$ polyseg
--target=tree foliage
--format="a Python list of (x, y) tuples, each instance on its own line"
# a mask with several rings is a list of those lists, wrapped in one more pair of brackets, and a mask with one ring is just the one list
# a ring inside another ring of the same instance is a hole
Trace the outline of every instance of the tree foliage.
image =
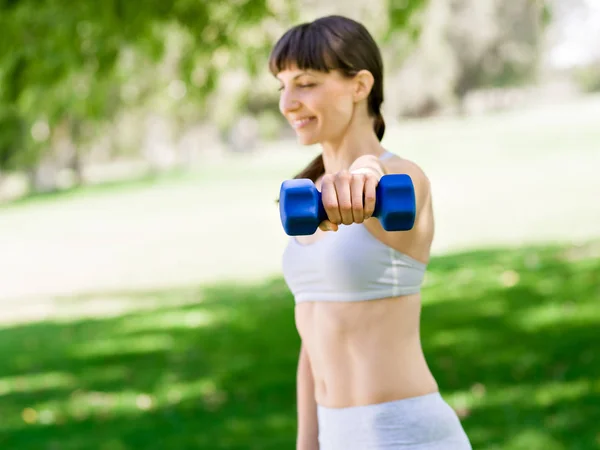
[(51, 129), (66, 119), (93, 121), (110, 118), (123, 103), (123, 84), (147, 70), (152, 70), (164, 57), (169, 34), (176, 30), (186, 37), (179, 41), (182, 47), (169, 75), (187, 84), (189, 94), (199, 102), (212, 90), (224, 55), (231, 57), (252, 71), (253, 65), (252, 53), (266, 46), (268, 35), (260, 26), (266, 19), (274, 17), (277, 11), (269, 7), (266, 0), (208, 1), (177, 0), (168, 2), (154, 1), (140, 3), (121, 0), (110, 0), (99, 2), (70, 2), (66, 0), (27, 1), (5, 1), (0, 4), (0, 27), (3, 31), (0, 39), (0, 129), (4, 130), (0, 139), (0, 165), (11, 167), (8, 161), (15, 161), (14, 154), (35, 147), (36, 137), (29, 132), (37, 121), (45, 121)]
[(537, 67), (543, 27), (546, 22), (548, 11), (544, 4), (536, 1), (504, 0), (452, 0), (451, 5), (451, 18), (448, 22), (446, 36), (452, 46), (459, 70), (453, 92), (461, 99), (470, 91), (482, 87), (500, 87), (520, 84), (531, 80)]
[(532, 82), (536, 76), (545, 28), (550, 18), (550, 7), (547, 2), (540, 0), (429, 0), (420, 24), (422, 28), (416, 47), (402, 63), (401, 69), (394, 75), (395, 95), (400, 100), (395, 112), (400, 115), (417, 116), (428, 115), (444, 107), (454, 104), (461, 107), (467, 95), (474, 90), (518, 85)]
[[(169, 91), (180, 114), (190, 110), (197, 115), (210, 112), (206, 101), (215, 91), (224, 72), (237, 69), (245, 71), (250, 77), (266, 71), (266, 59), (273, 43), (287, 27), (299, 21), (302, 12), (317, 10), (308, 0), (234, 0), (225, 2), (217, 0), (184, 0), (135, 2), (123, 0), (108, 0), (96, 2), (73, 2), (65, 0), (0, 0), (0, 158), (0, 169), (34, 169), (44, 156), (52, 153), (53, 135), (58, 128), (67, 128), (76, 146), (94, 137), (95, 124), (111, 120), (120, 111), (159, 97)], [(376, 31), (382, 36), (394, 36), (398, 31), (416, 36), (420, 27), (417, 13), (427, 4), (427, 0), (380, 0), (385, 19), (377, 23)], [(345, 12), (344, 3), (336, 9)]]

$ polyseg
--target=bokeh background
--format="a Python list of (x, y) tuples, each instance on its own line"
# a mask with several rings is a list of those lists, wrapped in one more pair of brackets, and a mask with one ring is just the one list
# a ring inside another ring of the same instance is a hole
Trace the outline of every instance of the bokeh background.
[(268, 50), (288, 26), (326, 14), (339, 13), (363, 21), (381, 45), (386, 64), (385, 148), (420, 164), (432, 181), (437, 232), (423, 294), (422, 337), (425, 354), (444, 395), (458, 413), (476, 449), (579, 450), (600, 448), (600, 357), (598, 353), (600, 279), (600, 2), (593, 0), (353, 0), (205, 0), (72, 2), (20, 0), (0, 2), (0, 441), (0, 448), (10, 450), (295, 449), (295, 375), (299, 343), (293, 320), (293, 300), (280, 275), (280, 257), (286, 242), (275, 201), (282, 181), (294, 176), (320, 149), (300, 147), (277, 111), (278, 84), (267, 71)]

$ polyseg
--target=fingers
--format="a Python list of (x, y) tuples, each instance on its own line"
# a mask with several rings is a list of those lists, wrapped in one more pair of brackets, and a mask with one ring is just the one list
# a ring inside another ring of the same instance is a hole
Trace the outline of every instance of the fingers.
[(350, 184), (351, 202), (351, 212), (353, 217), (354, 223), (362, 223), (365, 218), (363, 203), (363, 197), (365, 185), (365, 181), (366, 177), (364, 174), (353, 174)]
[[(321, 197), (324, 209), (327, 214), (330, 223), (336, 225), (342, 222), (341, 214), (339, 208), (338, 197), (335, 185), (335, 179), (333, 175), (325, 175), (322, 180), (321, 189)], [(328, 225), (323, 222), (324, 226)]]
[(373, 215), (375, 209), (376, 197), (376, 190), (378, 183), (378, 179), (374, 176), (367, 176), (364, 187), (364, 205), (363, 209), (365, 217), (365, 220), (369, 218)]
[(337, 194), (337, 199), (341, 221), (345, 225), (349, 225), (354, 222), (351, 192), (351, 183), (353, 176), (347, 172), (340, 172), (336, 175), (334, 184)]
[(321, 197), (324, 209), (327, 215), (328, 219), (319, 224), (319, 228), (324, 231), (337, 231), (339, 224), (350, 225), (354, 223), (362, 223), (373, 215), (375, 207), (375, 199), (378, 177), (373, 174), (361, 173), (350, 173), (345, 170), (334, 175), (329, 173), (323, 177), (321, 185)]

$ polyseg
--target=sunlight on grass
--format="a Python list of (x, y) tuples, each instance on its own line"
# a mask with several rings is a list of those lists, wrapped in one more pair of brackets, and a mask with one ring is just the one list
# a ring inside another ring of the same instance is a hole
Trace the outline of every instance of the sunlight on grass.
[[(64, 323), (74, 322), (88, 318), (92, 319), (120, 317), (135, 312), (152, 311), (165, 306), (164, 299), (159, 296), (144, 298), (142, 302), (136, 295), (115, 294), (111, 295), (89, 295), (67, 299), (60, 296), (52, 299), (31, 300), (18, 304), (11, 305), (9, 310), (4, 311), (0, 319), (0, 327), (26, 323), (38, 322), (53, 320)], [(198, 295), (182, 295), (171, 298), (169, 304), (174, 307), (198, 303), (202, 298)], [(199, 318), (197, 313), (188, 318), (191, 326), (195, 326), (196, 321), (209, 320), (205, 318)]]
[(462, 330), (459, 332), (451, 329), (445, 330), (441, 330), (433, 336), (428, 339), (430, 345), (440, 348), (446, 348), (450, 349), (457, 345), (466, 345), (470, 343), (476, 343), (480, 336), (480, 331), (475, 323), (473, 324), (473, 328), (469, 330)]
[(558, 403), (565, 400), (574, 400), (591, 394), (593, 389), (591, 380), (587, 379), (580, 380), (557, 382), (552, 382), (546, 383), (541, 386), (532, 389), (534, 393), (534, 400), (537, 405), (545, 407)]
[(530, 331), (540, 330), (544, 328), (553, 327), (560, 325), (565, 325), (570, 323), (579, 324), (594, 324), (600, 322), (600, 311), (599, 304), (579, 304), (573, 301), (567, 301), (563, 303), (553, 303), (539, 306), (531, 309), (520, 316), (513, 319), (515, 323), (520, 325), (524, 329)]
[[(294, 324), (294, 301), (281, 277), (262, 282), (180, 286), (175, 289), (105, 293), (54, 300), (64, 308), (73, 307), (80, 319), (41, 321), (3, 327), (0, 352), (14, 356), (0, 361), (1, 448), (36, 450), (41, 448), (149, 450), (207, 448), (218, 450), (273, 450), (294, 447), (296, 422), (295, 387), (299, 340)], [(554, 246), (472, 251), (433, 258), (429, 266), (429, 282), (423, 289), (422, 338), (424, 353), (445, 398), (457, 412), (475, 448), (504, 450), (593, 449), (599, 443), (596, 425), (600, 420), (600, 361), (595, 347), (600, 323), (598, 300), (600, 261), (590, 249)], [(127, 305), (123, 313), (92, 317), (80, 313), (91, 303), (95, 309), (101, 299)]]
[(487, 386), (481, 383), (476, 383), (467, 390), (444, 393), (445, 397), (453, 407), (458, 410), (466, 409), (476, 414), (478, 406), (500, 406), (510, 404), (518, 405), (520, 407), (540, 407), (545, 408), (564, 401), (575, 400), (588, 395), (594, 392), (594, 382), (590, 379), (579, 379), (570, 381), (550, 381), (533, 384), (522, 383), (512, 386), (504, 386), (499, 389), (495, 386)]
[(210, 410), (214, 410), (220, 407), (227, 397), (225, 392), (218, 389), (213, 380), (207, 378), (188, 383), (175, 383), (161, 387), (155, 392), (144, 392), (125, 389), (117, 392), (99, 391), (88, 391), (77, 389), (66, 399), (31, 404), (23, 410), (22, 416), (24, 421), (29, 424), (38, 424), (49, 425), (57, 421), (63, 423), (71, 419), (78, 420), (84, 420), (89, 418), (126, 417), (131, 418), (144, 412), (177, 405), (187, 400), (199, 398), (204, 405)]
[[(500, 288), (509, 289), (518, 285), (521, 281), (522, 276), (520, 272), (513, 270), (511, 264), (503, 265), (499, 264), (489, 265), (474, 266), (452, 269), (450, 272), (446, 270), (440, 272), (438, 268), (431, 265), (426, 275), (424, 286), (429, 293), (428, 301), (436, 301), (436, 299), (447, 301), (449, 297), (460, 299), (466, 288), (471, 292), (477, 292), (483, 295), (486, 290)], [(492, 312), (493, 307), (490, 302), (490, 312)]]
[(77, 379), (70, 374), (65, 372), (46, 372), (35, 374), (14, 376), (12, 377), (5, 377), (0, 379), (0, 396), (10, 393), (31, 392), (38, 390), (42, 390), (58, 388), (75, 388)]
[(228, 395), (217, 383), (213, 378), (207, 377), (196, 379), (188, 382), (174, 381), (170, 380), (158, 387), (155, 396), (157, 400), (157, 405), (176, 405), (182, 402), (195, 399), (209, 409), (213, 410), (221, 406), (227, 399)]
[(74, 344), (71, 353), (75, 358), (84, 358), (133, 353), (150, 353), (160, 351), (169, 351), (174, 345), (175, 341), (172, 335), (164, 333), (155, 333), (127, 338), (121, 337), (117, 339), (103, 339), (100, 337), (92, 341)]
[(200, 310), (184, 310), (158, 311), (141, 316), (132, 317), (123, 319), (118, 331), (123, 334), (148, 331), (146, 330), (188, 328), (190, 329), (212, 325), (217, 325), (219, 322), (227, 320), (226, 314), (218, 311), (212, 311), (204, 309)]
[(125, 417), (137, 415), (150, 410), (156, 407), (155, 398), (147, 393), (143, 392), (128, 390), (124, 390), (117, 392), (103, 392), (76, 390), (64, 401), (52, 401), (33, 405), (29, 407), (35, 411), (50, 411), (57, 418), (62, 421), (73, 419), (76, 420), (83, 420), (95, 416), (99, 418), (118, 415)]
[(519, 432), (513, 436), (507, 436), (505, 445), (509, 448), (516, 450), (569, 450), (559, 440), (551, 437), (546, 432), (535, 427)]

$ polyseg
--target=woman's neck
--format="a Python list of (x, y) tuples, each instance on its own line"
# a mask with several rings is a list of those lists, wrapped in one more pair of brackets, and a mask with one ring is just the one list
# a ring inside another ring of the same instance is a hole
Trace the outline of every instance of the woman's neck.
[(343, 170), (347, 170), (357, 158), (361, 156), (371, 154), (379, 156), (385, 151), (382, 147), (376, 135), (368, 129), (358, 129), (358, 127), (353, 127), (337, 142), (322, 142), (323, 160), (325, 169), (325, 173), (336, 173)]

